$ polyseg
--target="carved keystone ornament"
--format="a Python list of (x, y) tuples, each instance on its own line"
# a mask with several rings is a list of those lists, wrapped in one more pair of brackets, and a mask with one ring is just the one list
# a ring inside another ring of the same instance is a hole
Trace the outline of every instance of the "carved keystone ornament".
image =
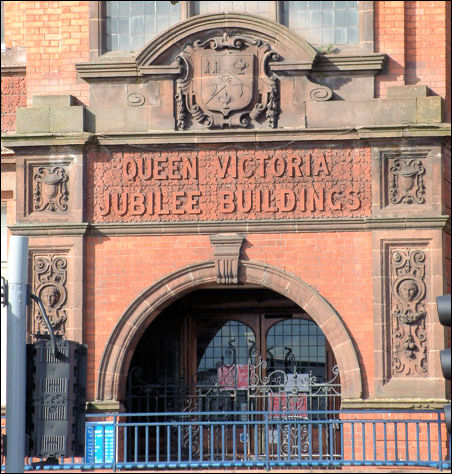
[(245, 239), (243, 236), (236, 234), (217, 234), (210, 237), (211, 244), (214, 248), (214, 252), (217, 284), (238, 284), (238, 267), (241, 247)]
[(204, 41), (199, 40), (190, 45), (185, 46), (184, 50), (177, 59), (182, 68), (182, 78), (177, 79), (176, 108), (176, 129), (183, 130), (187, 127), (188, 115), (207, 128), (240, 127), (247, 128), (253, 120), (257, 120), (264, 116), (271, 128), (276, 128), (279, 114), (279, 86), (277, 77), (270, 70), (267, 62), (280, 60), (280, 56), (261, 40), (242, 36), (229, 35), (225, 32), (223, 36), (213, 37)]

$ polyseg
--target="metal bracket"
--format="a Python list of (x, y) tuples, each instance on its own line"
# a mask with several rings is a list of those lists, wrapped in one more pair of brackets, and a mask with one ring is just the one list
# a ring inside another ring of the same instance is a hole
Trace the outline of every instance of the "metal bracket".
[(48, 328), (52, 346), (52, 353), (54, 357), (57, 357), (57, 351), (55, 333), (54, 335), (53, 329), (43, 304), (41, 298), (35, 295), (30, 292), (30, 287), (31, 286), (27, 285), (28, 293), (28, 297), (29, 295), (28, 301), (31, 299), (36, 302), (42, 314), (44, 320)]
[(2, 275), (1, 278), (1, 305), (3, 306), (7, 306), (8, 304), (8, 282)]

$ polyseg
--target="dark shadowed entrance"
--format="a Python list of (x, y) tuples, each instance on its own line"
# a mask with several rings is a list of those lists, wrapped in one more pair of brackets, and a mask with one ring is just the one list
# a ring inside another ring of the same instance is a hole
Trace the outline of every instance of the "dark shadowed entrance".
[[(218, 418), (213, 413), (231, 412), (231, 419), (256, 419), (264, 411), (276, 419), (291, 417), (322, 419), (322, 411), (340, 409), (340, 383), (333, 353), (323, 333), (307, 313), (290, 300), (268, 289), (208, 289), (195, 291), (173, 303), (154, 320), (143, 335), (135, 351), (130, 365), (124, 402), (127, 412), (138, 413), (204, 412), (214, 421)], [(284, 424), (281, 433), (269, 433), (269, 450), (273, 444), (292, 437), (292, 447), (306, 452), (318, 449), (318, 444), (328, 445), (335, 442), (335, 431), (310, 433), (311, 447), (307, 441), (308, 433), (284, 431)], [(247, 437), (249, 443), (262, 444), (263, 435), (257, 431), (248, 435), (240, 430), (235, 434), (223, 428), (222, 435), (215, 444), (216, 449), (228, 452), (228, 443), (232, 437)], [(245, 451), (245, 443), (240, 448)]]

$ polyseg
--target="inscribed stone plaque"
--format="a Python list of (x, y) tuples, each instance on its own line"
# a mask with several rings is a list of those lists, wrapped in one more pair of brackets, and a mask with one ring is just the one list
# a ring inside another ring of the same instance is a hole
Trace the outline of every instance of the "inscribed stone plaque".
[(363, 147), (314, 148), (308, 147), (288, 146), (271, 150), (261, 150), (249, 147), (235, 150), (202, 149), (182, 151), (148, 151), (132, 152), (125, 148), (93, 148), (89, 153), (87, 164), (87, 218), (96, 223), (119, 222), (181, 221), (218, 221), (339, 217), (358, 217), (370, 215), (371, 204), (370, 149)]

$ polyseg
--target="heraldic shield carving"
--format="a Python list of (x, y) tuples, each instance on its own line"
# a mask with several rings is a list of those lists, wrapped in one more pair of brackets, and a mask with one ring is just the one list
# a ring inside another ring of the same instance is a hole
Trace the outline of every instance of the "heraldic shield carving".
[(242, 36), (230, 36), (226, 33), (220, 37), (213, 37), (205, 41), (197, 40), (193, 44), (187, 45), (177, 59), (182, 68), (182, 77), (177, 80), (176, 107), (176, 129), (183, 130), (189, 127), (190, 117), (207, 128), (241, 127), (245, 128), (251, 126), (253, 121), (266, 120), (271, 128), (276, 128), (279, 111), (279, 100), (278, 79), (270, 70), (267, 62), (280, 60), (280, 56), (271, 49), (270, 45), (260, 40)]

